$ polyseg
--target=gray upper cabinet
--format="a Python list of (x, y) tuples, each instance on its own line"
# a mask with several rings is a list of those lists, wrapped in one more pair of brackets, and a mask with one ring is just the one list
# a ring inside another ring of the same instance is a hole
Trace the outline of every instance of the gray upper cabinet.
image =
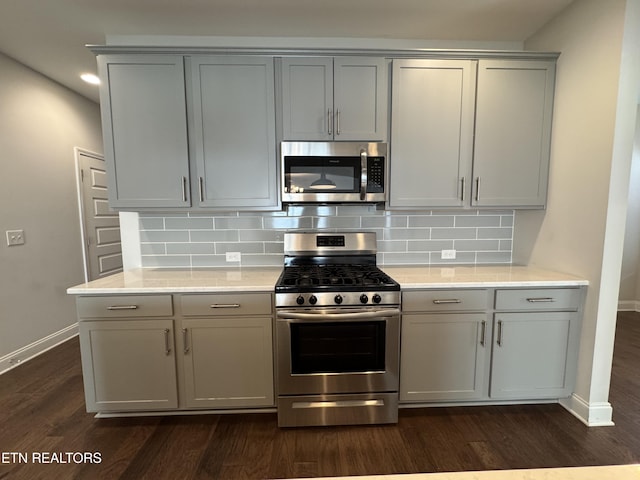
[(546, 201), (555, 74), (555, 61), (480, 60), (478, 67), (476, 119), (473, 175), (474, 181), (473, 206), (484, 207), (528, 207), (541, 208), (545, 206)]
[(393, 60), (390, 181), (390, 192), (389, 207), (394, 208), (446, 207), (461, 207), (469, 197), (470, 178), (473, 148), (473, 122), (475, 95), (476, 61), (466, 60), (408, 59), (410, 60)]
[(481, 59), (477, 60), (401, 59), (393, 61), (391, 129), (390, 180), (389, 208), (487, 207), (544, 208), (546, 201), (555, 72), (555, 60)]
[(294, 57), (281, 59), (283, 140), (335, 141), (385, 141), (387, 133), (387, 60), (383, 58), (353, 57)]
[(192, 108), (192, 137), (194, 168), (193, 181), (194, 189), (194, 204), (209, 209), (247, 209), (256, 210), (279, 209), (275, 131), (275, 102), (273, 58), (248, 56), (202, 56), (187, 58), (190, 75), (190, 104)]
[(124, 209), (142, 207), (168, 208), (189, 206), (189, 175), (184, 73), (182, 56), (166, 55), (107, 55), (98, 57), (98, 67), (103, 81), (100, 91), (105, 154), (109, 183), (109, 202), (112, 207)]

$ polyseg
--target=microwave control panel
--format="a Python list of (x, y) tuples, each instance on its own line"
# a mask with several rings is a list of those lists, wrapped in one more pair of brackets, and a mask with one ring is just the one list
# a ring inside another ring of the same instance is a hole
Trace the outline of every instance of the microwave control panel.
[(384, 180), (385, 174), (384, 161), (384, 157), (367, 157), (367, 192), (372, 193), (384, 193)]

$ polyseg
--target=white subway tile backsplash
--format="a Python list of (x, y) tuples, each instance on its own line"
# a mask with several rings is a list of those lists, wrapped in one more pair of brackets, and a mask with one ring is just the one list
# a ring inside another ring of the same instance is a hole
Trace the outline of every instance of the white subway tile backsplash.
[[(378, 261), (380, 265), (442, 264), (511, 264), (514, 211), (476, 211), (472, 210), (450, 211), (398, 212), (380, 210), (371, 205), (312, 205), (306, 206), (291, 206), (280, 212), (229, 212), (210, 214), (140, 214), (139, 224), (143, 267), (214, 267), (238, 265), (226, 262), (226, 252), (241, 252), (241, 266), (280, 266), (283, 262), (283, 236), (286, 231), (317, 229), (330, 231), (345, 230), (363, 230), (376, 232), (378, 240)], [(456, 250), (456, 260), (441, 260), (441, 250)]]

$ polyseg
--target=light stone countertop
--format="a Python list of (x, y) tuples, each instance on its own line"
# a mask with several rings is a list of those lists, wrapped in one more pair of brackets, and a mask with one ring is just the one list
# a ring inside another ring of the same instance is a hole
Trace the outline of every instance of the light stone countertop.
[(275, 284), (282, 271), (282, 267), (237, 267), (235, 268), (186, 269), (133, 269), (72, 287), (67, 290), (67, 294), (84, 295), (119, 294), (185, 293), (273, 292)]
[(628, 465), (604, 466), (555, 468), (511, 470), (463, 472), (411, 474), (401, 475), (382, 475), (347, 477), (331, 477), (331, 480), (640, 480), (640, 464)]
[[(282, 267), (236, 267), (232, 268), (189, 269), (133, 269), (69, 288), (66, 293), (76, 295), (188, 293), (273, 292), (276, 281), (282, 271)], [(419, 266), (380, 266), (384, 271), (401, 284), (403, 289), (444, 288), (579, 286), (588, 285), (587, 281), (576, 276), (532, 267), (516, 266), (463, 266), (441, 267)]]
[(512, 287), (552, 287), (581, 286), (588, 285), (588, 281), (573, 275), (531, 266), (454, 266), (448, 267), (436, 266), (413, 266), (399, 267), (395, 266), (381, 267), (388, 275), (401, 284), (403, 289), (445, 288)]

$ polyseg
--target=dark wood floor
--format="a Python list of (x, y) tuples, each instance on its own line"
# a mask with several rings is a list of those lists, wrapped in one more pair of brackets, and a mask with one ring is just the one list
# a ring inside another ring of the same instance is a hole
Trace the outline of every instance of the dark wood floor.
[[(551, 467), (640, 463), (640, 314), (621, 313), (618, 322), (610, 399), (614, 408), (615, 427), (588, 428), (558, 405), (412, 409), (401, 410), (398, 425), (382, 426), (277, 429), (275, 414), (215, 415), (113, 419), (97, 419), (85, 412), (78, 341), (74, 339), (0, 377), (0, 471), (0, 479), (207, 479), (211, 478), (254, 479)], [(99, 452), (101, 464), (54, 464), (7, 463), (9, 452)]]

